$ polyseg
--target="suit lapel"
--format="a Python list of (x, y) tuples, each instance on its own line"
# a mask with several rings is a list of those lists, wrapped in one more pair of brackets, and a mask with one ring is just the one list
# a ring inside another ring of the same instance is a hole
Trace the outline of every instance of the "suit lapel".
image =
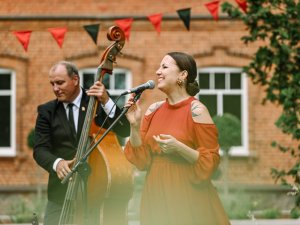
[[(76, 144), (79, 139), (80, 139), (80, 135), (82, 130), (85, 118), (88, 105), (89, 97), (89, 95), (88, 97), (83, 89), (83, 92), (79, 110), (79, 114), (77, 131)], [(58, 117), (66, 133), (73, 139), (70, 140), (74, 140), (74, 138), (72, 134), (70, 124), (69, 126), (68, 120), (66, 114), (65, 107), (64, 109), (63, 103), (59, 102), (57, 102), (57, 111)]]
[(85, 118), (88, 105), (88, 102), (89, 98), (86, 94), (84, 90), (83, 89), (83, 93), (80, 106), (79, 111), (78, 125), (77, 138), (78, 139), (80, 138), (79, 133), (80, 135), (83, 127), (83, 126)]

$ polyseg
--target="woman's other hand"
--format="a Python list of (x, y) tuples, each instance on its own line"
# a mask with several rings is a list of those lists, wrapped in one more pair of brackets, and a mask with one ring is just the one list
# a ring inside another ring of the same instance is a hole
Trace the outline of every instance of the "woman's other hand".
[(174, 153), (172, 152), (177, 152), (179, 148), (179, 141), (171, 135), (163, 134), (159, 134), (161, 135), (154, 135), (153, 137), (157, 143), (158, 143), (162, 151), (163, 152), (167, 154)]

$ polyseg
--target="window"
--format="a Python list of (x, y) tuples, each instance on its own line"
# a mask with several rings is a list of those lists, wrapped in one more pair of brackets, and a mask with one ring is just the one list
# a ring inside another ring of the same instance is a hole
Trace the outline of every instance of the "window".
[(198, 70), (198, 79), (200, 86), (200, 92), (198, 96), (201, 102), (206, 105), (212, 117), (216, 115), (223, 115), (224, 113), (228, 113), (232, 114), (238, 118), (241, 122), (241, 146), (236, 146), (231, 149), (230, 154), (238, 156), (245, 156), (249, 154), (248, 145), (248, 135), (247, 96), (246, 75), (242, 73), (242, 69), (237, 68), (221, 67), (212, 68), (205, 68)]
[[(118, 68), (113, 70), (113, 75), (106, 74), (103, 78), (103, 83), (114, 101), (121, 95), (121, 93), (131, 88), (131, 75), (129, 71), (125, 69), (120, 69)], [(81, 84), (84, 89), (88, 89), (94, 82), (95, 76), (97, 73), (97, 68), (89, 68), (87, 69), (83, 69), (79, 72), (80, 76)], [(123, 107), (128, 96), (123, 96), (118, 100), (117, 105), (121, 108)]]
[[(117, 68), (113, 70), (113, 75), (105, 74), (102, 81), (106, 88), (106, 89), (109, 93), (112, 100), (116, 102), (117, 98), (125, 91), (131, 88), (132, 81), (131, 78), (131, 74), (128, 70), (124, 69)], [(95, 76), (97, 73), (97, 68), (86, 68), (88, 69), (83, 69), (79, 71), (81, 83), (81, 86), (85, 89), (89, 89), (89, 88), (94, 82)], [(117, 102), (118, 107), (122, 108), (127, 100), (128, 96), (129, 95), (125, 95), (120, 98)], [(125, 142), (125, 138), (118, 137), (120, 144), (124, 146)]]
[(12, 71), (4, 69), (0, 69), (0, 113), (1, 113), (0, 120), (0, 156), (16, 156), (16, 131), (15, 124), (16, 126), (15, 113), (15, 77)]

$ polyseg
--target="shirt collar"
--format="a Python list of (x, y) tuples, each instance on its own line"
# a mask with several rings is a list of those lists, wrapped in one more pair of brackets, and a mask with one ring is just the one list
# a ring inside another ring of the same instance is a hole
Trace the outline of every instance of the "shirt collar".
[[(80, 89), (80, 93), (79, 94), (72, 103), (77, 107), (75, 108), (79, 108), (80, 106), (83, 93), (81, 87)], [(64, 102), (63, 104), (65, 109), (66, 109), (69, 103)]]

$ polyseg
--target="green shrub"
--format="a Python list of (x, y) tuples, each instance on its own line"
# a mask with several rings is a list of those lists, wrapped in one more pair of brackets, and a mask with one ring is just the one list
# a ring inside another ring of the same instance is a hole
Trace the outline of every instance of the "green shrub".
[(281, 215), (280, 211), (278, 209), (272, 208), (271, 209), (267, 209), (262, 211), (261, 217), (265, 219), (275, 219), (280, 217)]
[(230, 219), (249, 219), (249, 212), (252, 212), (255, 208), (257, 206), (257, 202), (253, 200), (250, 196), (241, 191), (239, 192), (235, 192), (228, 195), (220, 195), (223, 205), (227, 214)]
[(296, 207), (292, 209), (290, 213), (290, 217), (294, 219), (300, 218), (300, 208), (298, 207)]
[(214, 115), (213, 120), (217, 127), (219, 132), (218, 140), (222, 150), (228, 153), (231, 147), (241, 145), (241, 123), (239, 119), (235, 116), (231, 114), (227, 113), (222, 114), (221, 116), (217, 115), (215, 117)]
[(34, 141), (35, 131), (33, 127), (29, 133), (27, 137), (27, 144), (29, 148), (33, 149), (34, 145)]
[(11, 221), (14, 223), (31, 223), (33, 216), (34, 212), (39, 217), (41, 218), (44, 211), (45, 203), (44, 201), (40, 201), (35, 198), (26, 198), (22, 196), (17, 196), (12, 199), (12, 203), (10, 206), (10, 213)]

